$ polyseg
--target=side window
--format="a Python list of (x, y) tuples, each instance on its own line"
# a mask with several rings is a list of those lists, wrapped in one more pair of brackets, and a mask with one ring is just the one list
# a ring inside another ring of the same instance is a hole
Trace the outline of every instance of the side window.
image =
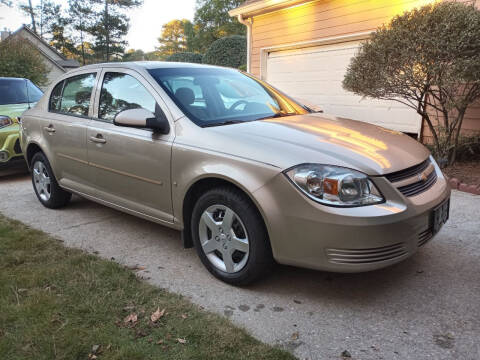
[(63, 89), (60, 105), (60, 112), (70, 114), (82, 116), (88, 116), (90, 102), (92, 91), (95, 81), (96, 73), (91, 73), (89, 74), (83, 74), (66, 79)]
[(29, 100), (29, 102), (34, 103), (39, 101), (43, 95), (43, 92), (35, 85), (29, 80), (27, 82), (27, 88)]
[(52, 91), (50, 96), (49, 105), (49, 111), (55, 112), (59, 112), (60, 110), (61, 97), (63, 88), (64, 81), (62, 81), (56, 85)]
[(99, 118), (112, 122), (115, 116), (122, 111), (129, 109), (142, 108), (154, 113), (156, 102), (154, 98), (140, 82), (132, 76), (127, 74), (109, 72), (105, 74), (102, 86), (99, 105)]

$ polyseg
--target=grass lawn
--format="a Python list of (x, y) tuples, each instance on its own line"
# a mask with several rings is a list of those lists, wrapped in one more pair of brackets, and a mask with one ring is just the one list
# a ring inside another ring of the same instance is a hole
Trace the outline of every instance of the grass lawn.
[(64, 247), (60, 242), (39, 231), (30, 229), (18, 222), (10, 220), (0, 215), (0, 356), (1, 360), (14, 359), (208, 359), (294, 359), (292, 355), (256, 340), (224, 318), (202, 310), (180, 296), (170, 293), (139, 280), (132, 271), (126, 269), (117, 264), (77, 250)]

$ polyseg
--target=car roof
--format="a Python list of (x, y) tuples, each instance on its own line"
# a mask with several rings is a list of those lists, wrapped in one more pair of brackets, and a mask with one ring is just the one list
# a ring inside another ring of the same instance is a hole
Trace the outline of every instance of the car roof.
[(144, 69), (171, 68), (193, 68), (191, 67), (200, 68), (221, 68), (217, 66), (203, 64), (193, 63), (174, 62), (152, 61), (135, 61), (133, 62), (120, 62), (100, 63), (87, 65), (74, 70), (92, 69), (96, 69), (106, 67), (118, 67), (130, 69)]
[(0, 77), (0, 81), (4, 80), (8, 80), (12, 81), (10, 80), (19, 81), (23, 81), (28, 80), (24, 78), (10, 77)]

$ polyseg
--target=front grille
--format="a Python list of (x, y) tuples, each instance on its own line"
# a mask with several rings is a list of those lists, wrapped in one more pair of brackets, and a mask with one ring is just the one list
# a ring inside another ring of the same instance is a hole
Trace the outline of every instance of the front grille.
[(425, 181), (419, 181), (409, 185), (401, 187), (398, 188), (399, 191), (406, 196), (412, 196), (417, 195), (425, 191), (431, 187), (436, 181), (437, 180), (437, 176), (435, 171), (433, 171), (427, 178)]
[(360, 264), (373, 263), (395, 259), (403, 256), (407, 254), (407, 251), (404, 246), (404, 243), (398, 243), (396, 244), (383, 247), (363, 249), (326, 249), (326, 254), (329, 261), (338, 264)]
[(424, 245), (430, 240), (433, 238), (433, 232), (431, 228), (428, 229), (422, 232), (418, 235), (418, 247), (420, 247)]
[(406, 169), (391, 173), (386, 175), (386, 178), (391, 182), (397, 182), (408, 178), (416, 175), (420, 173), (426, 169), (429, 165), (431, 163), (430, 159), (428, 159), (423, 162), (417, 165), (410, 167)]
[[(426, 176), (422, 176), (423, 172), (432, 167), (434, 167), (429, 158), (423, 162), (410, 168), (385, 175), (386, 178), (405, 196), (409, 197), (417, 195), (429, 189), (437, 181), (437, 176), (435, 168)], [(406, 183), (406, 185), (401, 185), (401, 183)], [(407, 180), (411, 179), (411, 181)]]
[(16, 154), (21, 154), (22, 152), (20, 145), (20, 143), (18, 139), (17, 139), (14, 146), (14, 150)]

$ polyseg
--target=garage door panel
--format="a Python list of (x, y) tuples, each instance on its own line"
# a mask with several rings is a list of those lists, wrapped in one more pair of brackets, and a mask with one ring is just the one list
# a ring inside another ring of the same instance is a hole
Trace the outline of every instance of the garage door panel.
[(396, 101), (390, 101), (366, 99), (344, 90), (342, 86), (342, 81), (351, 59), (355, 54), (361, 44), (357, 41), (346, 43), (272, 52), (268, 54), (266, 80), (291, 96), (307, 100), (312, 103), (319, 105), (327, 113), (342, 117), (346, 117), (375, 124), (396, 130), (415, 133), (420, 129), (420, 119), (414, 110)]

